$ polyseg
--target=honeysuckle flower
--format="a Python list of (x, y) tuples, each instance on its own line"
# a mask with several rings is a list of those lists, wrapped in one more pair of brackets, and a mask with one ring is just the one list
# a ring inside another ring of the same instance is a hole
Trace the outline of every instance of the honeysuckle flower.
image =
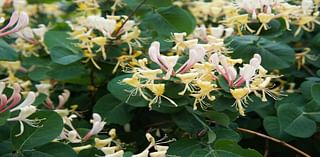
[(59, 102), (57, 105), (54, 104), (50, 98), (48, 94), (48, 96), (44, 104), (47, 108), (52, 109), (61, 109), (63, 108), (65, 104), (68, 100), (70, 96), (70, 91), (66, 89), (64, 89), (62, 94), (61, 94), (58, 96)]
[(106, 122), (103, 121), (101, 117), (98, 113), (93, 113), (92, 118), (94, 118), (90, 120), (90, 124), (91, 123), (93, 124), (92, 128), (83, 138), (84, 141), (86, 141), (92, 136), (97, 134), (102, 131), (102, 130), (104, 127), (106, 123)]
[(16, 106), (20, 102), (21, 98), (20, 91), (21, 93), (21, 88), (17, 83), (13, 84), (13, 92), (9, 99), (8, 99), (6, 95), (2, 94), (2, 93), (6, 86), (4, 82), (0, 82), (1, 99), (0, 109), (0, 113), (6, 112), (7, 111), (11, 109)]
[(39, 123), (43, 120), (41, 119), (35, 119), (33, 120), (27, 119), (29, 116), (36, 112), (36, 107), (31, 105), (34, 103), (34, 102), (36, 98), (36, 94), (33, 92), (29, 92), (25, 100), (20, 104), (12, 109), (10, 109), (10, 112), (18, 111), (19, 109), (20, 113), (19, 112), (18, 116), (11, 118), (8, 119), (8, 121), (18, 121), (20, 124), (20, 133), (19, 133), (15, 136), (19, 136), (23, 134), (24, 130), (24, 124), (22, 123), (25, 123), (32, 127), (39, 127)]
[(116, 148), (108, 147), (104, 149), (100, 149), (105, 153), (105, 156), (103, 157), (123, 157), (124, 153), (124, 151), (122, 150), (116, 151)]
[(303, 14), (308, 15), (310, 15), (312, 12), (314, 8), (314, 4), (313, 0), (302, 0), (301, 5), (301, 9), (302, 7)]
[(203, 62), (204, 60), (205, 54), (206, 56), (206, 51), (202, 46), (198, 45), (197, 45), (193, 47), (189, 50), (189, 58), (177, 71), (177, 73), (184, 73), (192, 68), (192, 66), (198, 62)]
[(111, 143), (116, 137), (116, 129), (111, 129), (108, 133), (110, 137), (102, 140), (103, 139), (95, 138), (95, 147), (99, 149), (103, 148), (110, 147)]
[(150, 100), (149, 105), (150, 111), (152, 108), (152, 104), (159, 103), (160, 105), (161, 101), (161, 98), (165, 98), (167, 100), (176, 107), (178, 106), (174, 101), (167, 97), (163, 95), (165, 90), (165, 84), (147, 84), (146, 87), (147, 88), (156, 96), (154, 98)]
[(13, 0), (13, 6), (15, 10), (23, 10), (27, 5), (27, 0)]
[[(148, 157), (150, 155), (152, 157), (165, 157), (168, 149), (170, 148), (167, 146), (162, 146), (159, 144), (171, 142), (172, 140), (166, 142), (156, 141), (155, 142), (155, 138), (149, 133), (146, 133), (146, 137), (147, 139), (150, 143), (145, 150), (144, 149), (141, 153), (137, 154), (131, 156), (134, 157)], [(150, 153), (149, 149), (151, 148), (153, 148), (157, 151), (156, 152), (152, 152)]]
[(58, 109), (54, 110), (56, 112), (61, 116), (65, 125), (65, 126), (62, 131), (59, 137), (55, 139), (60, 140), (66, 140), (71, 143), (79, 143), (81, 142), (81, 138), (79, 134), (72, 124), (72, 120), (77, 117), (77, 116), (73, 114), (69, 116), (70, 112), (68, 109)]
[(250, 80), (251, 82), (253, 78), (256, 73), (256, 72), (260, 66), (261, 62), (261, 56), (258, 54), (254, 54), (254, 57), (250, 60), (250, 64), (246, 64), (242, 67), (244, 68), (240, 68), (240, 76), (238, 80), (234, 82), (234, 84), (237, 88), (245, 82), (247, 87), (249, 87)]
[(193, 72), (189, 72), (191, 73), (177, 74), (176, 76), (181, 79), (182, 83), (186, 84), (185, 85), (185, 86), (184, 90), (178, 93), (180, 95), (184, 95), (186, 91), (192, 92), (194, 91), (194, 87), (193, 87), (192, 83), (194, 80), (195, 79), (198, 77), (198, 73)]
[(135, 75), (131, 78), (126, 78), (121, 81), (129, 85), (134, 88), (132, 90), (128, 91), (130, 93), (128, 99), (125, 101), (129, 101), (129, 100), (131, 96), (136, 96), (139, 92), (139, 96), (140, 94), (145, 100), (149, 100), (149, 98), (145, 95), (143, 91), (144, 85), (140, 83), (140, 79)]
[(193, 65), (204, 60), (204, 57), (206, 53), (206, 51), (203, 47), (199, 45), (195, 45), (194, 47), (190, 48), (189, 53), (189, 58), (177, 71), (177, 72), (174, 71), (174, 67), (176, 64), (179, 58), (179, 56), (165, 56), (160, 54), (160, 43), (156, 41), (152, 43), (149, 49), (149, 56), (152, 61), (158, 64), (161, 68), (167, 72), (165, 79), (169, 79), (171, 75), (178, 73), (183, 73), (191, 69)]
[(238, 110), (240, 115), (243, 116), (245, 116), (245, 106), (246, 108), (245, 104), (247, 104), (246, 99), (247, 95), (248, 97), (249, 92), (250, 92), (248, 88), (239, 88), (235, 89), (230, 89), (230, 92), (232, 95), (236, 100), (234, 104), (235, 105), (237, 110)]
[(92, 16), (88, 16), (84, 24), (86, 26), (90, 28), (99, 30), (101, 32), (109, 38), (113, 38), (112, 35), (113, 32), (115, 31), (117, 22), (113, 19), (105, 19), (104, 17), (91, 15)]
[(88, 149), (92, 148), (92, 145), (91, 144), (87, 144), (87, 145), (77, 147), (73, 147), (73, 150), (77, 153), (82, 152), (80, 151)]
[[(237, 72), (233, 66), (233, 64), (228, 64), (228, 58), (226, 56), (222, 55), (219, 56), (217, 53), (215, 53), (210, 56), (209, 61), (214, 65), (216, 70), (225, 78), (229, 85), (230, 86), (231, 86), (233, 82), (236, 78), (237, 74)], [(221, 64), (221, 65), (219, 64), (220, 62)]]
[(151, 45), (148, 52), (149, 54), (150, 59), (154, 62), (158, 64), (163, 70), (167, 71), (167, 73), (165, 77), (165, 79), (169, 79), (172, 74), (174, 71), (174, 69), (173, 69), (177, 62), (179, 57), (177, 56), (166, 56), (160, 55), (160, 43), (156, 41), (151, 44)]
[(276, 16), (273, 14), (269, 14), (261, 13), (258, 15), (258, 19), (261, 23), (261, 26), (259, 28), (256, 33), (256, 35), (259, 35), (263, 27), (264, 30), (268, 30), (269, 29), (267, 23), (268, 23)]
[(36, 84), (35, 86), (37, 90), (38, 93), (42, 93), (48, 96), (50, 95), (50, 89), (52, 88), (52, 84), (51, 83), (43, 82), (39, 83), (41, 84)]
[(211, 95), (210, 93), (215, 90), (216, 90), (216, 85), (211, 83), (212, 82), (199, 80), (196, 83), (197, 87), (201, 89), (198, 91), (196, 91), (192, 94), (189, 95), (195, 98), (195, 100), (193, 105), (193, 109), (195, 110), (197, 109), (197, 105), (200, 104), (200, 106), (203, 110), (204, 109), (209, 105), (203, 100), (206, 98), (207, 98), (211, 101), (215, 100), (215, 96)]
[(31, 43), (43, 42), (44, 40), (44, 36), (47, 30), (46, 26), (42, 24), (41, 25), (40, 23), (39, 28), (34, 28), (26, 27), (18, 32), (16, 34), (21, 38)]
[(0, 37), (2, 37), (11, 34), (15, 33), (25, 28), (29, 23), (29, 17), (27, 13), (23, 11), (14, 11), (12, 15), (11, 16), (9, 23), (7, 25), (0, 29)]

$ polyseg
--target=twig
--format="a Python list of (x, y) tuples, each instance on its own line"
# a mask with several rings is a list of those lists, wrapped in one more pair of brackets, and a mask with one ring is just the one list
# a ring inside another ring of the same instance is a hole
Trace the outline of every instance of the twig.
[(278, 143), (293, 150), (298, 153), (305, 157), (311, 157), (311, 156), (299, 149), (285, 142), (280, 140), (273, 137), (268, 136), (261, 133), (250, 130), (243, 128), (237, 128), (238, 131), (239, 129), (239, 131), (251, 134), (262, 137), (262, 138), (266, 138), (267, 139)]
[(119, 28), (115, 33), (115, 35), (119, 35), (118, 34), (122, 28), (123, 28), (126, 23), (137, 11), (147, 0), (143, 0), (131, 13), (125, 20)]
[(268, 157), (269, 153), (269, 141), (267, 138), (265, 141), (265, 148), (264, 157)]
[(302, 65), (302, 66), (304, 69), (305, 70), (311, 75), (314, 76), (316, 76), (314, 72), (307, 66), (306, 65)]

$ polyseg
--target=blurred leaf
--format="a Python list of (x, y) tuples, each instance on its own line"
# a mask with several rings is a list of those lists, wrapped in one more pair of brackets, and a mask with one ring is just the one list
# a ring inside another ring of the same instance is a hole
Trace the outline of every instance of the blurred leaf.
[(176, 141), (169, 145), (168, 154), (172, 154), (183, 157), (187, 157), (192, 154), (194, 150), (199, 149), (201, 148), (201, 144), (198, 142), (200, 141), (194, 140), (180, 139)]
[(291, 137), (291, 136), (286, 133), (283, 129), (282, 127), (281, 129), (280, 123), (278, 118), (274, 116), (267, 116), (269, 117), (265, 117), (263, 121), (263, 125), (267, 133), (272, 136), (283, 140), (287, 141), (292, 138)]
[(0, 61), (16, 61), (18, 58), (18, 53), (8, 44), (2, 39), (0, 39)]
[(262, 66), (269, 70), (279, 69), (283, 69), (288, 68), (294, 64), (295, 60), (295, 53), (293, 49), (287, 45), (272, 41), (269, 40), (262, 37), (250, 35), (246, 35), (244, 36), (233, 36), (229, 38), (226, 41), (227, 43), (231, 41), (230, 47), (233, 49), (234, 53), (230, 54), (235, 58), (241, 58), (248, 62), (253, 56), (256, 53), (261, 55), (262, 59)]
[(15, 149), (17, 150), (26, 149), (30, 149), (48, 143), (60, 135), (62, 131), (63, 127), (63, 122), (60, 116), (56, 112), (52, 111), (39, 111), (27, 118), (30, 119), (43, 119), (39, 125), (42, 127), (32, 127), (27, 124), (24, 123), (24, 131), (22, 135), (18, 136), (16, 136), (20, 131), (20, 126), (18, 122), (13, 128), (11, 134), (11, 139)]
[(77, 47), (76, 48), (72, 41), (71, 39), (70, 41), (70, 36), (66, 33), (68, 32), (58, 31), (47, 31), (45, 35), (45, 41), (44, 41), (50, 53), (51, 58), (53, 61), (53, 62), (64, 65), (68, 65), (69, 64), (77, 61), (81, 59), (82, 58), (82, 54)]
[(6, 124), (8, 117), (9, 119), (11, 114), (10, 111), (5, 111), (7, 112), (0, 113), (0, 126), (4, 125), (5, 124)]
[(50, 155), (53, 157), (77, 157), (77, 156), (76, 152), (72, 149), (72, 147), (66, 144), (54, 142), (55, 143), (50, 143), (40, 147), (36, 148), (36, 150)]
[(190, 13), (183, 9), (175, 6), (171, 6), (169, 7), (162, 7), (157, 9), (153, 12), (148, 13), (145, 17), (143, 21), (143, 24), (148, 26), (150, 29), (156, 31), (159, 37), (160, 36), (170, 37), (171, 33), (180, 32), (185, 32), (189, 34), (190, 33), (195, 29), (196, 23), (194, 18)]
[(311, 93), (313, 100), (320, 104), (320, 84), (316, 84), (312, 86), (311, 89)]
[(241, 148), (236, 142), (228, 140), (219, 140), (214, 144), (214, 148), (217, 150), (222, 150), (230, 152), (236, 154), (240, 155), (242, 157), (262, 157), (262, 155), (258, 152), (255, 150), (249, 148), (247, 149)]
[(280, 124), (280, 127), (287, 133), (293, 136), (302, 138), (306, 138), (312, 136), (316, 131), (316, 124), (315, 122), (304, 115), (302, 109), (295, 107), (290, 104), (282, 104), (278, 109), (278, 116)]
[(127, 123), (132, 119), (134, 113), (130, 112), (131, 107), (120, 101), (110, 94), (107, 94), (99, 99), (93, 109), (93, 110), (95, 113), (99, 113), (101, 116), (105, 118), (108, 123), (111, 123), (123, 125)]
[(204, 113), (204, 115), (215, 123), (219, 124), (226, 127), (230, 124), (230, 119), (227, 115), (222, 112), (210, 111), (208, 111)]

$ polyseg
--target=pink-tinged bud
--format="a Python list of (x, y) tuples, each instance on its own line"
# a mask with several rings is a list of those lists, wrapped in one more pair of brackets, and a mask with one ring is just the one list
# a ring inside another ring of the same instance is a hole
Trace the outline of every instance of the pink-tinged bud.
[[(19, 12), (15, 11), (11, 17), (10, 21), (9, 22), (5, 27), (0, 30), (0, 37), (2, 37), (19, 31), (25, 28), (29, 23), (29, 17), (27, 13), (25, 12)], [(13, 28), (9, 30), (8, 30), (9, 28)], [(6, 31), (7, 30), (9, 31)], [(5, 31), (7, 32), (4, 32)]]
[[(0, 109), (0, 111), (3, 109), (4, 109), (8, 102), (7, 100), (7, 96), (5, 95), (1, 95)], [(0, 113), (1, 113), (2, 112), (0, 112)]]
[(92, 119), (89, 121), (93, 124), (92, 128), (83, 139), (85, 141), (86, 141), (92, 136), (97, 134), (102, 131), (102, 130), (104, 127), (106, 123), (107, 122), (102, 121), (102, 119), (100, 115), (96, 113), (93, 113), (93, 119)]
[(205, 58), (206, 51), (203, 46), (197, 45), (195, 46), (189, 50), (189, 59), (178, 69), (177, 73), (184, 73), (192, 68), (192, 66), (198, 62), (203, 62), (204, 60), (204, 56)]
[(228, 75), (230, 82), (236, 79), (237, 73), (236, 69), (232, 66), (228, 66), (226, 70), (226, 71), (228, 74)]
[(2, 32), (16, 24), (19, 18), (19, 12), (18, 11), (14, 11), (16, 12), (12, 12), (14, 13), (12, 14), (9, 22), (6, 26), (1, 29), (0, 28), (0, 33), (2, 33)]
[(148, 51), (149, 56), (152, 61), (156, 63), (160, 66), (161, 66), (161, 64), (159, 60), (160, 56), (160, 43), (158, 41), (154, 41), (151, 45)]

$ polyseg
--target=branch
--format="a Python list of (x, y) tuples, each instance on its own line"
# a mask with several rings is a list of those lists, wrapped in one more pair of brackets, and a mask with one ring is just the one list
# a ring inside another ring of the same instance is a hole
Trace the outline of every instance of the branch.
[(261, 133), (250, 130), (243, 128), (237, 128), (237, 130), (243, 132), (251, 134), (262, 137), (263, 138), (276, 142), (284, 146), (289, 148), (290, 149), (291, 149), (305, 157), (311, 157), (311, 156), (299, 149), (285, 142), (280, 140), (273, 137), (268, 136)]
[(115, 33), (115, 35), (118, 35), (119, 31), (123, 28), (126, 23), (138, 10), (147, 0), (143, 0), (131, 13), (126, 19)]

